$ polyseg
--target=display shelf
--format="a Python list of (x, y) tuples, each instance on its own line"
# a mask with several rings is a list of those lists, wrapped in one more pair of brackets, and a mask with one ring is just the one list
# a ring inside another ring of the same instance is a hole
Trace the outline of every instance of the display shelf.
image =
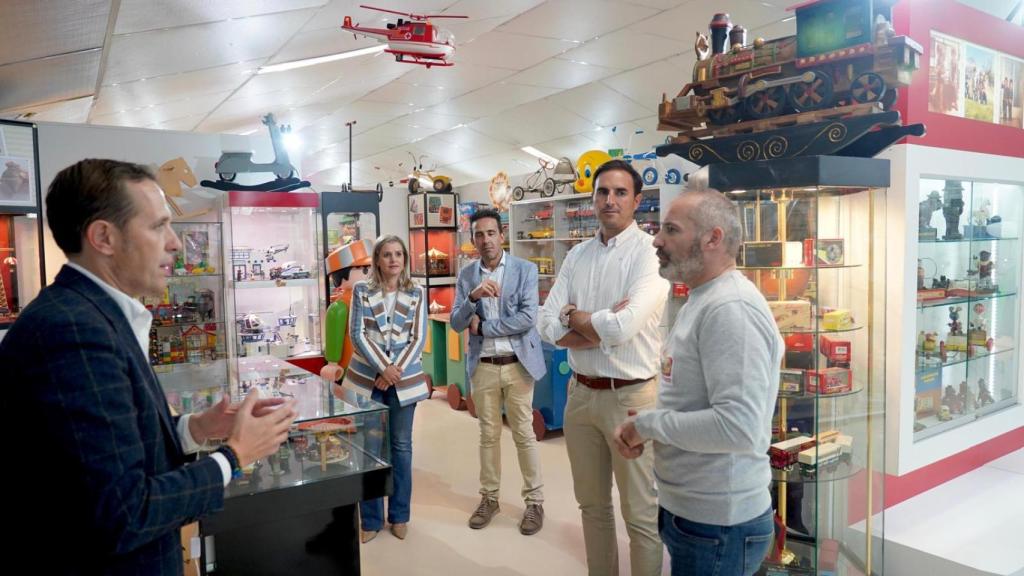
[(224, 319), (217, 319), (215, 320), (198, 320), (194, 322), (181, 322), (169, 324), (159, 324), (153, 323), (151, 327), (153, 329), (160, 329), (177, 328), (195, 326), (210, 324), (215, 324), (220, 325), (224, 324)]
[(930, 308), (944, 307), (957, 304), (980, 302), (1016, 296), (1018, 292), (998, 292), (993, 294), (956, 297), (922, 301), (916, 305), (919, 310)]
[(818, 473), (807, 473), (796, 466), (790, 471), (772, 468), (772, 477), (773, 481), (784, 483), (829, 483), (849, 479), (861, 472), (863, 468), (855, 465), (853, 462), (842, 462), (826, 466), (825, 470)]
[(919, 244), (925, 245), (930, 244), (961, 244), (982, 243), (1008, 241), (1016, 241), (1020, 239), (1017, 237), (1002, 237), (976, 238), (966, 238), (951, 240), (947, 240), (938, 238), (927, 240), (918, 240)]
[(252, 289), (283, 288), (298, 287), (316, 285), (319, 283), (318, 279), (312, 278), (300, 278), (296, 279), (243, 281), (235, 281), (230, 283), (230, 286), (236, 289)]
[(793, 393), (779, 392), (779, 398), (784, 398), (788, 400), (828, 400), (851, 396), (859, 394), (864, 391), (864, 385), (855, 383), (851, 390), (847, 392), (842, 392), (825, 394), (819, 393), (808, 393), (804, 392), (798, 393)]
[(174, 274), (167, 276), (167, 280), (186, 280), (192, 278), (219, 277), (223, 277), (223, 274), (217, 273), (206, 273), (202, 274)]
[(858, 331), (864, 329), (864, 325), (858, 325), (856, 324), (850, 327), (835, 329), (780, 329), (780, 333), (784, 335), (789, 334), (823, 334), (842, 333)]
[(849, 265), (831, 265), (809, 266), (804, 265), (788, 266), (736, 266), (736, 269), (742, 271), (749, 270), (753, 271), (776, 270), (823, 270), (859, 268), (862, 265), (856, 264), (851, 264)]
[(935, 368), (942, 367), (942, 368), (954, 366), (974, 361), (979, 361), (985, 358), (1011, 353), (1015, 350), (1013, 347), (995, 347), (990, 351), (980, 346), (974, 345), (976, 352), (970, 356), (965, 352), (947, 352), (947, 360), (944, 362), (936, 363), (932, 365), (920, 365), (921, 356), (918, 356), (919, 366), (916, 372), (922, 373)]

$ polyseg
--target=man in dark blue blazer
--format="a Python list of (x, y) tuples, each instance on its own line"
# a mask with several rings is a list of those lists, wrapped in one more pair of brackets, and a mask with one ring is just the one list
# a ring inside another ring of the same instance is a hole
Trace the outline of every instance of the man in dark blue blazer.
[[(222, 507), (225, 486), (240, 468), (277, 450), (296, 414), (290, 402), (259, 401), (253, 393), (239, 406), (231, 406), (226, 399), (204, 413), (173, 418), (147, 357), (151, 315), (136, 298), (163, 294), (168, 269), (181, 245), (172, 228), (162, 192), (148, 168), (114, 160), (84, 160), (59, 172), (50, 186), (46, 199), (49, 228), (69, 262), (26, 308), (0, 344), (0, 366), (4, 366), (5, 395), (9, 406), (6, 437), (23, 445), (5, 469), (16, 478), (7, 497), (17, 512), (9, 517), (14, 549), (38, 574), (181, 574), (183, 569), (180, 527)], [(217, 437), (228, 441), (211, 456), (189, 463), (186, 453)]]
[(543, 484), (534, 431), (532, 426), (534, 382), (545, 375), (546, 370), (539, 333), (535, 327), (538, 307), (538, 270), (534, 263), (505, 254), (499, 214), (493, 210), (480, 210), (470, 218), (474, 245), (480, 254), (480, 261), (465, 266), (459, 273), (454, 304), (450, 320), (452, 329), (458, 331), (469, 329), (470, 350), (467, 359), (467, 380), (471, 382), (473, 399), (480, 425), (480, 465), (481, 501), (469, 520), (469, 527), (479, 529), (485, 527), (499, 510), (500, 462), (500, 441), (503, 411), (512, 430), (523, 480), (522, 493), (526, 506), (519, 528), (523, 535), (536, 534), (543, 526)]

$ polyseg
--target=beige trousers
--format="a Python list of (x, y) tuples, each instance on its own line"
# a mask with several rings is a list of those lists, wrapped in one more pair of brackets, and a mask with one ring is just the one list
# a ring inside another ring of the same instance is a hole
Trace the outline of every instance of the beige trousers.
[(628, 410), (641, 410), (655, 407), (657, 392), (655, 380), (611, 390), (595, 390), (578, 383), (574, 377), (570, 382), (564, 421), (564, 434), (572, 472), (575, 495), (581, 511), (588, 567), (590, 576), (616, 576), (618, 572), (617, 542), (611, 492), (613, 473), (619, 492), (622, 515), (630, 542), (630, 575), (635, 576), (651, 576), (661, 574), (663, 547), (658, 530), (658, 504), (654, 484), (653, 451), (649, 445), (640, 458), (632, 460), (623, 459), (614, 446), (613, 433), (616, 427), (626, 419)]
[(472, 376), (472, 397), (475, 404), (480, 430), (480, 493), (491, 498), (498, 499), (500, 486), (501, 468), (500, 440), (502, 429), (502, 408), (507, 418), (517, 451), (520, 470), (523, 478), (522, 496), (527, 503), (543, 503), (543, 484), (537, 448), (537, 442), (533, 427), (533, 403), (534, 380), (519, 361), (501, 366), (480, 362)]

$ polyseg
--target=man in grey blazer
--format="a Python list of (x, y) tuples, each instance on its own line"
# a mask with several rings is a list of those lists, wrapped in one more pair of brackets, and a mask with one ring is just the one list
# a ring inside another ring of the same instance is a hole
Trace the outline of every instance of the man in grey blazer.
[(466, 365), (480, 426), (480, 462), (481, 501), (469, 520), (469, 527), (476, 529), (484, 528), (499, 510), (500, 464), (500, 441), (503, 407), (512, 431), (523, 481), (522, 493), (526, 506), (519, 531), (526, 536), (537, 533), (543, 526), (543, 485), (532, 422), (534, 382), (543, 377), (546, 371), (539, 333), (535, 327), (538, 308), (538, 277), (536, 265), (505, 253), (502, 247), (504, 241), (498, 211), (481, 209), (470, 218), (474, 244), (481, 256), (480, 260), (464, 267), (459, 273), (454, 306), (450, 320), (452, 329), (458, 331), (469, 329), (470, 349)]

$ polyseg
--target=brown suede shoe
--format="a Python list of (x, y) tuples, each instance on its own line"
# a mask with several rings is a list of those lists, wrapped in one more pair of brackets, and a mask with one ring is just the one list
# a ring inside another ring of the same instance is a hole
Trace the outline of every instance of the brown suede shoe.
[(469, 526), (474, 529), (481, 529), (487, 526), (493, 517), (500, 509), (499, 502), (486, 496), (482, 496), (480, 503), (477, 508), (471, 516), (469, 520)]
[(362, 543), (367, 543), (374, 539), (379, 533), (379, 531), (370, 531), (360, 530), (360, 538)]
[(528, 503), (519, 527), (521, 534), (529, 536), (535, 534), (540, 531), (543, 525), (544, 513), (542, 504)]
[(400, 539), (405, 540), (408, 530), (408, 523), (397, 523), (390, 525), (390, 530), (394, 536)]

